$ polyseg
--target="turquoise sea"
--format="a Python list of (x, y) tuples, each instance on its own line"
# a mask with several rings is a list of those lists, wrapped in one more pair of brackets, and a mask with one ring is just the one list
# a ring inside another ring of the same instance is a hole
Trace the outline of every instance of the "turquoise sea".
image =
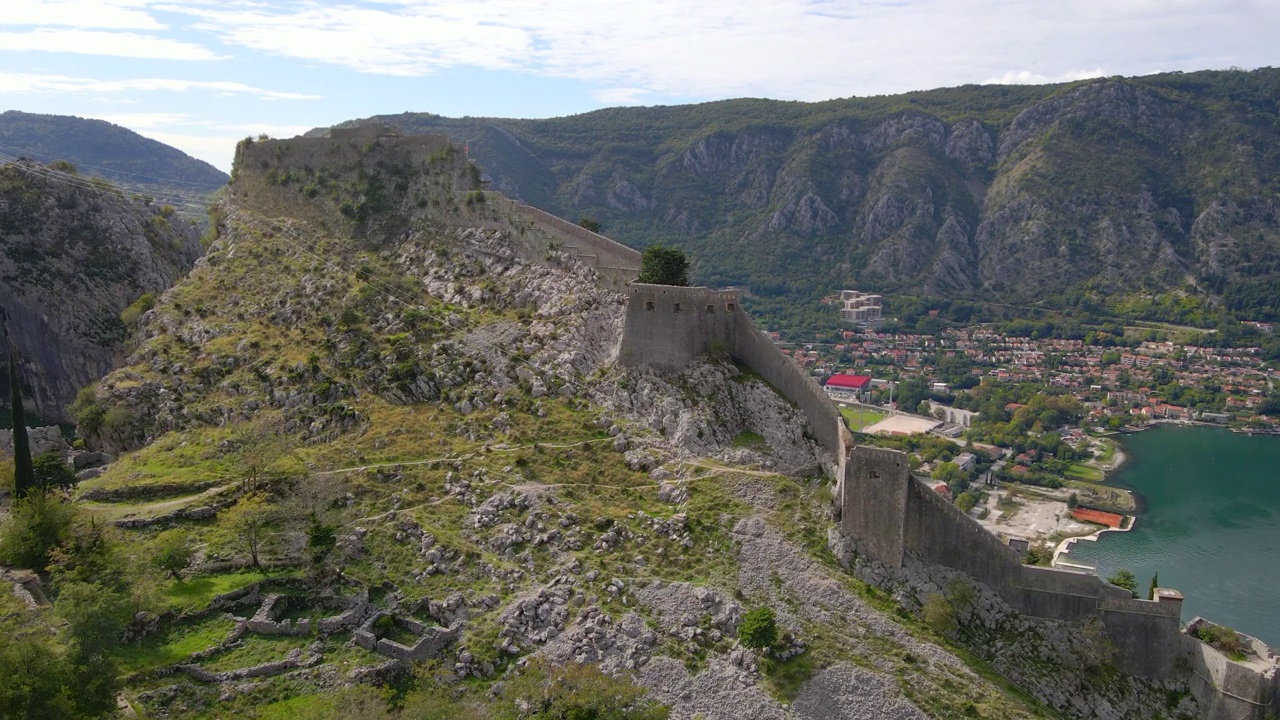
[(1280, 464), (1280, 437), (1237, 434), (1224, 429), (1166, 425), (1121, 439), (1129, 460), (1114, 476), (1113, 483), (1133, 490), (1139, 495), (1140, 509), (1136, 529), (1127, 533), (1105, 533), (1098, 542), (1077, 542), (1067, 556), (1070, 560), (1096, 566), (1100, 575), (1106, 578), (1122, 567), (1137, 575), (1140, 594), (1146, 592), (1153, 574), (1158, 572), (1161, 586), (1179, 589), (1185, 596), (1183, 622), (1199, 615), (1254, 636), (1280, 649)]

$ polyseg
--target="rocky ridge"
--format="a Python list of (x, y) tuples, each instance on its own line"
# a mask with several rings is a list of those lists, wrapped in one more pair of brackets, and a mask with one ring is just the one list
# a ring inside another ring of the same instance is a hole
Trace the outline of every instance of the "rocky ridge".
[(169, 207), (130, 197), (104, 182), (61, 178), (42, 166), (23, 162), (0, 167), (0, 299), (5, 331), (0, 341), (0, 352), (16, 351), (28, 400), (41, 417), (65, 422), (70, 419), (68, 410), (79, 390), (118, 366), (124, 358), (127, 341), (133, 329), (120, 318), (123, 311), (145, 294), (159, 294), (179, 280), (200, 254), (199, 230)]

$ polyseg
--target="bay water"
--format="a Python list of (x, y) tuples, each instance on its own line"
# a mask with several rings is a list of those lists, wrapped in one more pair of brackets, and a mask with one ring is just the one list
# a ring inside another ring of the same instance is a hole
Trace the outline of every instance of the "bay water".
[(1217, 428), (1164, 425), (1120, 440), (1128, 458), (1111, 482), (1137, 492), (1141, 506), (1135, 530), (1125, 533), (1104, 533), (1098, 542), (1076, 542), (1066, 557), (1072, 561), (1095, 566), (1104, 579), (1123, 567), (1136, 574), (1140, 596), (1146, 597), (1152, 575), (1158, 572), (1160, 586), (1180, 590), (1184, 595), (1183, 623), (1198, 615), (1256, 637), (1278, 649), (1280, 644), (1280, 437), (1244, 435)]

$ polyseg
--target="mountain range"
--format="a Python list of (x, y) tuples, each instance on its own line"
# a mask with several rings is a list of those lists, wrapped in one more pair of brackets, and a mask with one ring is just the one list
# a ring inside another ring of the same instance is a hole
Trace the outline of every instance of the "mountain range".
[(1280, 69), (1165, 74), (1036, 86), (974, 86), (814, 103), (745, 99), (684, 106), (614, 108), (554, 119), (448, 118), (425, 113), (379, 116), (342, 124), (387, 124), (404, 133), (444, 133), (466, 146), (500, 192), (568, 218), (590, 217), (601, 222), (603, 233), (635, 247), (664, 242), (685, 248), (694, 258), (693, 280), (715, 286), (740, 286), (767, 308), (771, 300), (810, 301), (844, 287), (927, 296), (1050, 305), (1115, 307), (1125, 299), (1172, 293), (1185, 295), (1250, 316), (1277, 317), (1280, 235)]

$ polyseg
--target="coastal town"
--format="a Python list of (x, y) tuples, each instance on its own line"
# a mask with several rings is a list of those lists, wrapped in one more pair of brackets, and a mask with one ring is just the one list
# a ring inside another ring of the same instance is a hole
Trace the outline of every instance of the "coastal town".
[[(779, 348), (823, 385), (853, 429), (870, 442), (912, 452), (913, 472), (1035, 564), (1074, 565), (1065, 556), (1072, 542), (1134, 527), (1137, 502), (1130, 492), (1107, 482), (1125, 458), (1115, 437), (1164, 423), (1211, 424), (1243, 432), (1276, 433), (1280, 406), (1273, 394), (1275, 373), (1262, 347), (1209, 347), (1178, 341), (1176, 334), (1131, 327), (1123, 335), (1080, 338), (1053, 337), (1049, 332), (1016, 333), (996, 324), (938, 328), (937, 332), (898, 332), (881, 329), (883, 299), (878, 295), (846, 290), (833, 303), (846, 327), (834, 337), (808, 343), (784, 342), (776, 331), (769, 334)], [(1271, 333), (1269, 323), (1251, 323), (1258, 333)]]

